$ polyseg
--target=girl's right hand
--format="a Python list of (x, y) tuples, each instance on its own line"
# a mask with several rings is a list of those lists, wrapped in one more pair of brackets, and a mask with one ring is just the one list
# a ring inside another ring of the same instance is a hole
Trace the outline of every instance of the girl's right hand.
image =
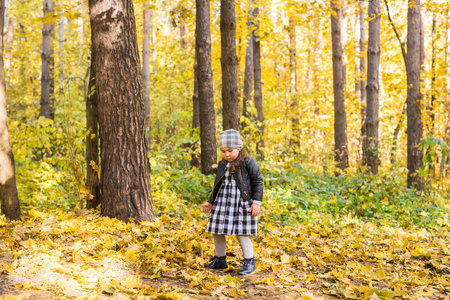
[(205, 212), (210, 212), (212, 208), (212, 204), (208, 203), (210, 202), (205, 202), (205, 203), (201, 205), (201, 209)]

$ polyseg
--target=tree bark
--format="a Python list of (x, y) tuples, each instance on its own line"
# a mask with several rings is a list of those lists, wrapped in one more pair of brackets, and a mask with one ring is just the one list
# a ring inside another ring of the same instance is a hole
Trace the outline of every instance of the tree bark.
[[(21, 211), (18, 197), (15, 173), (14, 157), (9, 138), (9, 134), (7, 124), (7, 116), (6, 93), (3, 58), (3, 32), (2, 32), (0, 44), (0, 197), (1, 213), (4, 214), (7, 220), (19, 220), (21, 216)], [(3, 28), (4, 24), (5, 1), (1, 0), (0, 19), (0, 28)]]
[[(342, 63), (343, 67), (342, 68), (343, 74), (344, 94), (346, 89), (347, 83), (347, 68), (348, 60), (346, 52), (345, 52), (348, 39), (347, 28), (348, 28), (347, 7), (348, 5), (347, 0), (338, 0), (336, 1), (340, 1), (341, 5), (340, 13), (341, 17), (341, 35), (342, 57)], [(335, 1), (337, 0), (333, 0), (331, 1)]]
[[(243, 102), (242, 115), (246, 118), (244, 119), (250, 120), (250, 113), (248, 109), (250, 105), (251, 97), (253, 86), (253, 46), (254, 34), (252, 29), (253, 19), (253, 11), (254, 10), (250, 9), (248, 14), (247, 29), (248, 33), (247, 38), (247, 44), (245, 58), (244, 82), (243, 93)], [(242, 129), (243, 129), (249, 125), (244, 120), (241, 125)]]
[(361, 137), (362, 161), (365, 166), (367, 159), (366, 160), (365, 149), (367, 148), (366, 143), (366, 114), (367, 101), (366, 90), (366, 66), (365, 51), (366, 53), (365, 44), (366, 37), (365, 28), (365, 24), (364, 20), (365, 16), (364, 9), (364, 1), (359, 0), (359, 9), (360, 7), (359, 16), (360, 31), (359, 40), (359, 49), (360, 53), (359, 66), (359, 86), (360, 92), (361, 118)]
[[(50, 21), (43, 24), (42, 37), (42, 52), (41, 56), (42, 60), (41, 72), (41, 85), (40, 116), (54, 120), (55, 107), (54, 106), (54, 51), (52, 43), (54, 32), (54, 25)], [(53, 0), (44, 0), (44, 16), (48, 16), (54, 12), (54, 4)]]
[(340, 2), (333, 0), (330, 2), (332, 11), (331, 18), (332, 49), (333, 63), (333, 80), (334, 102), (334, 111), (335, 115), (334, 120), (335, 154), (335, 160), (337, 167), (343, 171), (348, 167), (347, 131), (346, 130), (347, 125), (344, 94), (344, 85), (342, 55), (341, 34), (341, 15)]
[(201, 168), (203, 174), (213, 174), (215, 171), (212, 166), (217, 163), (217, 154), (215, 130), (215, 116), (213, 94), (213, 80), (211, 56), (211, 44), (210, 21), (210, 0), (196, 0), (196, 47), (198, 55), (197, 59), (198, 75), (198, 89), (199, 97), (200, 119), (201, 155)]
[(148, 2), (145, 4), (145, 8), (143, 12), (143, 28), (144, 32), (143, 43), (143, 64), (142, 73), (144, 96), (145, 118), (145, 128), (147, 143), (150, 150), (151, 148), (151, 139), (150, 137), (151, 133), (150, 126), (151, 128), (150, 117), (150, 55), (150, 40), (151, 34), (150, 30), (152, 21), (152, 11), (149, 6), (152, 3)]
[[(196, 49), (195, 53), (194, 64), (194, 88), (192, 100), (193, 100), (193, 111), (192, 128), (192, 132), (199, 130), (200, 126), (200, 111), (199, 107), (198, 86), (198, 67), (197, 58), (198, 54)], [(191, 158), (191, 167), (194, 167), (201, 170), (201, 164), (200, 159), (195, 152), (196, 148), (200, 145), (200, 141), (196, 141), (191, 147), (193, 152)]]
[(263, 124), (264, 120), (263, 110), (262, 93), (261, 72), (262, 74), (261, 65), (260, 43), (259, 22), (259, 7), (256, 7), (254, 11), (254, 16), (256, 20), (254, 35), (253, 47), (254, 61), (253, 59), (254, 73), (254, 103), (257, 113), (256, 120), (257, 118), (257, 127), (259, 131), (259, 139), (257, 142), (256, 149), (259, 156), (261, 160), (264, 160), (265, 158), (263, 150), (264, 146), (264, 141), (263, 136), (264, 132), (264, 128)]
[(232, 129), (239, 130), (239, 121), (240, 117), (239, 110), (239, 105), (237, 79), (237, 68), (238, 64), (236, 50), (236, 28), (235, 7), (234, 0), (221, 0), (220, 24), (221, 40), (221, 56), (222, 78), (222, 95), (223, 117), (223, 130)]
[(297, 93), (297, 83), (296, 60), (296, 35), (295, 30), (296, 30), (293, 16), (289, 16), (289, 41), (290, 63), (290, 67), (289, 71), (290, 75), (290, 96), (291, 100), (290, 104), (291, 118), (291, 145), (294, 149), (294, 153), (296, 153), (300, 144), (300, 139), (299, 116), (299, 103)]
[(101, 197), (100, 192), (99, 171), (99, 141), (98, 118), (97, 94), (96, 90), (95, 69), (93, 65), (94, 58), (94, 54), (91, 50), (91, 63), (88, 71), (89, 75), (89, 80), (88, 89), (86, 93), (86, 124), (88, 135), (86, 138), (86, 168), (87, 172), (86, 181), (86, 186), (90, 194), (86, 202), (86, 208), (90, 209), (98, 207), (100, 205)]
[(409, 188), (414, 188), (418, 190), (423, 190), (423, 180), (418, 174), (419, 169), (422, 167), (423, 149), (419, 147), (422, 137), (423, 131), (422, 127), (420, 103), (423, 97), (421, 93), (420, 80), (420, 76), (421, 68), (420, 64), (421, 46), (420, 36), (421, 24), (421, 19), (420, 0), (408, 0), (409, 5), (408, 10), (408, 17), (407, 52), (406, 56), (407, 64), (407, 159), (408, 177), (407, 184)]
[(58, 25), (58, 52), (60, 69), (59, 74), (59, 86), (60, 84), (59, 90), (59, 94), (63, 94), (63, 84), (62, 84), (64, 77), (63, 71), (64, 69), (64, 59), (63, 55), (64, 39), (64, 21), (63, 8), (61, 7), (60, 15), (60, 19)]
[(133, 6), (132, 0), (89, 0), (93, 59), (92, 63), (95, 74), (96, 92), (97, 94), (101, 165), (101, 203), (102, 215), (128, 222), (132, 217), (135, 222), (150, 221), (154, 219), (155, 215), (150, 190), (150, 167), (147, 155), (147, 145), (145, 137), (144, 105), (142, 83), (142, 75), (140, 66)]
[(367, 100), (366, 131), (367, 139), (366, 143), (365, 156), (367, 160), (367, 165), (371, 173), (378, 174), (378, 167), (379, 163), (378, 152), (379, 124), (379, 75), (380, 53), (380, 0), (372, 0), (369, 4), (369, 9), (368, 13), (370, 21), (369, 22), (369, 37), (367, 55), (368, 60), (367, 81), (367, 85), (366, 89), (367, 93)]
[(437, 35), (436, 26), (436, 14), (437, 13), (433, 12), (432, 29), (432, 51), (431, 74), (431, 96), (430, 109), (431, 125), (430, 134), (434, 137), (435, 121), (436, 119), (434, 107), (436, 102), (436, 62), (437, 61), (436, 54), (437, 51), (436, 46)]
[[(6, 36), (5, 55), (5, 64), (6, 80), (6, 84), (8, 87), (10, 80), (11, 63), (12, 47), (12, 43), (14, 36), (14, 16), (11, 14), (8, 19)], [(9, 3), (12, 4), (13, 0)]]

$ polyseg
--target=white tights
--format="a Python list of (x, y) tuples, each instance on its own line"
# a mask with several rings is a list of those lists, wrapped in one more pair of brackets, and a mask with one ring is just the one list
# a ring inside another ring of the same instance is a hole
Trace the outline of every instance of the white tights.
[[(244, 256), (244, 258), (248, 259), (249, 258), (253, 258), (254, 254), (253, 253), (253, 245), (251, 240), (249, 236), (243, 235), (236, 235), (237, 238), (241, 246)], [(215, 253), (217, 257), (221, 257), (226, 256), (226, 240), (225, 235), (213, 234), (214, 241), (215, 247)]]

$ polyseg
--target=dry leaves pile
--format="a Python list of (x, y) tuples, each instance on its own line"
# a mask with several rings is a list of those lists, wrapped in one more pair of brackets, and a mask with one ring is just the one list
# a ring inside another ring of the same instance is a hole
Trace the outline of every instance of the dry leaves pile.
[(202, 266), (214, 252), (211, 236), (203, 232), (207, 219), (199, 210), (182, 207), (183, 214), (162, 212), (155, 222), (138, 225), (100, 217), (93, 211), (77, 216), (73, 213), (29, 211), (22, 222), (11, 224), (0, 222), (0, 294), (5, 299), (22, 299), (39, 294), (39, 299), (66, 298), (93, 299), (225, 299), (233, 298), (253, 299), (448, 299), (450, 295), (450, 237), (448, 231), (405, 230), (400, 228), (378, 227), (372, 224), (360, 223), (350, 218), (335, 219), (318, 215), (315, 222), (281, 227), (268, 222), (260, 222), (260, 234), (254, 242), (257, 261), (257, 274), (245, 277), (237, 275), (242, 257), (238, 243), (234, 237), (228, 237), (228, 259), (231, 267), (223, 272), (206, 270)]

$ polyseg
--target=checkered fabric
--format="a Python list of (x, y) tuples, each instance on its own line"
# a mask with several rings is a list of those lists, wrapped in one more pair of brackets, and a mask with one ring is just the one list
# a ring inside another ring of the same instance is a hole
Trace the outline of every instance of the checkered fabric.
[(229, 172), (228, 167), (227, 167), (222, 184), (219, 190), (211, 211), (208, 223), (205, 231), (214, 234), (239, 235), (257, 235), (258, 217), (252, 217), (250, 211), (250, 203), (242, 200), (240, 192), (233, 177)]
[(224, 131), (220, 133), (219, 138), (219, 149), (224, 148), (228, 148), (241, 149), (242, 145), (241, 137), (239, 132), (238, 131), (233, 129), (229, 129)]

